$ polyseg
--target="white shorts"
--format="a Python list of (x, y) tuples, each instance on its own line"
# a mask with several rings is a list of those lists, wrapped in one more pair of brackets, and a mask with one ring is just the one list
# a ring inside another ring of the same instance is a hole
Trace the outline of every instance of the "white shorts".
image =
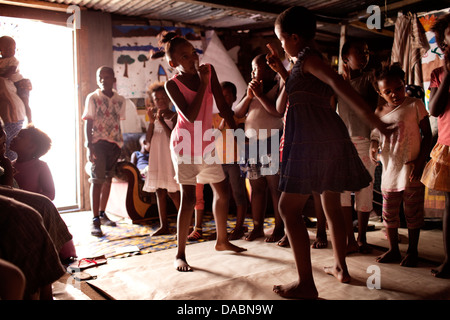
[(197, 158), (195, 162), (192, 157), (191, 161), (186, 161), (186, 157), (183, 157), (184, 161), (181, 161), (181, 158), (177, 157), (171, 149), (172, 160), (175, 172), (175, 180), (181, 185), (186, 185), (209, 184), (217, 183), (223, 181), (226, 177), (223, 170), (222, 165), (218, 163), (204, 162), (206, 161)]
[[(355, 210), (363, 212), (371, 212), (373, 208), (373, 182), (375, 169), (376, 165), (370, 158), (370, 140), (362, 137), (351, 137), (352, 141), (354, 144), (360, 158), (366, 168), (372, 177), (372, 181), (369, 186), (358, 191), (354, 192), (355, 196)], [(351, 196), (352, 192), (347, 191), (341, 194), (341, 205), (344, 207), (352, 207)]]

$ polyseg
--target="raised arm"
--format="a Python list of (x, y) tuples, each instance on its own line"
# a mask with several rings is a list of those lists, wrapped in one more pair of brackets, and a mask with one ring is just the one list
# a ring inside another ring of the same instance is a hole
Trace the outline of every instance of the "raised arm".
[(209, 79), (210, 69), (208, 65), (200, 65), (198, 71), (200, 78), (200, 83), (195, 97), (191, 104), (189, 105), (183, 95), (180, 91), (177, 85), (174, 80), (167, 81), (165, 85), (166, 91), (174, 104), (176, 105), (177, 111), (182, 113), (185, 118), (190, 122), (193, 123), (196, 119), (201, 108), (203, 100), (208, 84)]
[(326, 64), (317, 56), (310, 56), (304, 61), (303, 70), (304, 73), (309, 73), (313, 75), (330, 86), (338, 96), (344, 100), (360, 117), (364, 121), (372, 128), (378, 128), (385, 136), (389, 136), (394, 131), (388, 128), (388, 124), (383, 123), (374, 113), (365, 101), (351, 86), (351, 85), (340, 77), (338, 73)]
[(444, 66), (444, 72), (441, 83), (440, 83), (439, 87), (432, 87), (430, 92), (429, 109), (431, 115), (435, 117), (439, 116), (444, 112), (446, 107), (449, 100), (450, 76), (450, 63), (448, 57), (448, 53), (446, 56), (446, 62)]

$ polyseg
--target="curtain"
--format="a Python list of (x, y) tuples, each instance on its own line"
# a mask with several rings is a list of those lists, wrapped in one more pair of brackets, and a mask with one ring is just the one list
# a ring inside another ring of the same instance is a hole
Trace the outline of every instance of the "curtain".
[(429, 44), (423, 27), (418, 19), (416, 14), (409, 13), (408, 15), (403, 15), (398, 17), (395, 24), (394, 41), (391, 56), (391, 63), (399, 62), (406, 74), (405, 77), (406, 84), (422, 86), (423, 82), (421, 59), (424, 54), (430, 49)]

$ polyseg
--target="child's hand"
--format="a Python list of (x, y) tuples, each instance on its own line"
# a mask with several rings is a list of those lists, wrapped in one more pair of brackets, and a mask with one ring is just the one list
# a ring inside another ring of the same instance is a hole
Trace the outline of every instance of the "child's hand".
[(370, 157), (372, 161), (378, 164), (378, 150), (379, 146), (377, 142), (373, 141), (372, 140), (370, 147)]
[(162, 111), (160, 110), (162, 109), (158, 109), (156, 113), (155, 119), (161, 121), (159, 122), (163, 122), (164, 120), (164, 115)]
[(277, 53), (275, 49), (273, 48), (271, 44), (267, 44), (266, 46), (269, 50), (271, 52), (266, 55), (266, 57), (267, 63), (271, 69), (278, 73), (285, 81), (286, 78), (288, 73)]
[(263, 85), (261, 79), (260, 81), (256, 80), (252, 80), (249, 84), (249, 87), (252, 92), (254, 96), (258, 97), (262, 96), (263, 92)]
[(204, 64), (202, 65), (200, 65), (197, 70), (201, 81), (203, 84), (207, 85), (209, 81), (210, 75), (210, 67)]
[(410, 183), (411, 182), (415, 180), (417, 180), (416, 181), (421, 179), (424, 167), (424, 163), (419, 159), (415, 159), (415, 160), (405, 163), (408, 164), (412, 165), (413, 168), (409, 176)]
[(154, 123), (156, 119), (155, 118), (154, 108), (153, 107), (149, 107), (148, 109), (147, 107), (147, 113), (149, 120), (150, 123)]
[(248, 85), (247, 90), (247, 97), (251, 99), (253, 99), (255, 96), (251, 88), (251, 81)]

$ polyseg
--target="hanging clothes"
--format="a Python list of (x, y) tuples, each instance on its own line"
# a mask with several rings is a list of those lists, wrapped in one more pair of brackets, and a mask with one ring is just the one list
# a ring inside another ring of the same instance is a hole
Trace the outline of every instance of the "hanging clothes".
[(397, 18), (395, 25), (394, 39), (391, 56), (391, 63), (399, 62), (406, 74), (405, 77), (406, 84), (422, 86), (423, 82), (421, 59), (430, 48), (424, 29), (416, 15), (410, 13), (407, 15), (402, 15)]

